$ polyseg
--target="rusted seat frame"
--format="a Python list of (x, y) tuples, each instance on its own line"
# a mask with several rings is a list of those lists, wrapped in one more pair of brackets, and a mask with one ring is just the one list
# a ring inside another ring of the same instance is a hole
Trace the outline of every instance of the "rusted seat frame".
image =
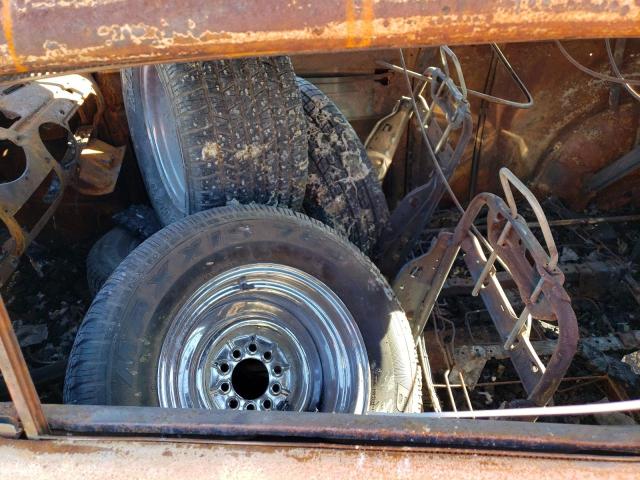
[[(557, 253), (548, 225), (544, 230), (551, 254), (546, 252), (517, 211), (509, 184), (518, 180), (506, 169), (502, 169), (500, 174), (508, 204), (499, 196), (489, 193), (479, 194), (473, 199), (453, 232), (442, 232), (436, 239), (429, 252), (408, 263), (395, 278), (394, 288), (412, 323), (412, 331), (416, 340), (421, 336), (443, 286), (460, 251), (464, 253), (464, 261), (476, 283), (475, 294), (479, 293), (506, 348), (510, 349), (512, 362), (528, 395), (527, 400), (535, 405), (544, 406), (549, 402), (566, 372), (576, 351), (579, 334), (576, 317), (568, 295), (563, 287), (564, 276), (557, 266)], [(558, 323), (559, 335), (556, 349), (545, 367), (531, 345), (526, 319), (530, 315), (536, 318)], [(521, 316), (516, 315), (497, 278), (492, 264), (499, 259), (513, 278), (525, 307)], [(477, 232), (472, 231), (474, 222), (484, 208), (488, 208), (487, 219), (488, 233), (484, 245), (492, 251), (488, 259), (485, 254)], [(521, 183), (518, 187), (532, 205), (541, 225), (547, 225), (542, 210), (533, 196)]]

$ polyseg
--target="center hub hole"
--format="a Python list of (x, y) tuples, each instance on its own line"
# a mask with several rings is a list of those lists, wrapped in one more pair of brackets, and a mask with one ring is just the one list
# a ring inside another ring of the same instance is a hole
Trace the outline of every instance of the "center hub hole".
[(234, 369), (231, 378), (233, 387), (236, 393), (246, 400), (252, 400), (256, 399), (262, 395), (267, 391), (269, 384), (269, 376), (268, 371), (262, 362), (256, 359), (245, 359), (237, 364)]

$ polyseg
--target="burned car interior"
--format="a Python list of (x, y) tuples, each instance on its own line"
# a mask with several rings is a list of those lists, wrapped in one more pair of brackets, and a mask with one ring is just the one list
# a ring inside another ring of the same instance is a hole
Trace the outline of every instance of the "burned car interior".
[[(118, 1), (87, 4), (3, 2), (0, 85), (0, 465), (19, 475), (21, 461), (54, 478), (66, 471), (127, 477), (123, 469), (140, 466), (149, 474), (169, 474), (181, 458), (196, 475), (203, 462), (215, 463), (212, 473), (276, 475), (282, 469), (316, 477), (328, 468), (338, 477), (352, 463), (360, 474), (412, 476), (421, 468), (440, 468), (483, 478), (528, 467), (530, 475), (572, 477), (606, 468), (614, 478), (637, 478), (640, 437), (640, 38), (640, 6), (636, 3), (504, 2), (332, 1), (296, 6), (269, 0), (271, 11), (255, 19), (259, 1), (185, 2), (178, 14), (162, 2)], [(32, 29), (82, 14), (86, 27)], [(478, 468), (475, 458), (484, 455), (494, 463)], [(86, 448), (86, 466), (72, 463)]]

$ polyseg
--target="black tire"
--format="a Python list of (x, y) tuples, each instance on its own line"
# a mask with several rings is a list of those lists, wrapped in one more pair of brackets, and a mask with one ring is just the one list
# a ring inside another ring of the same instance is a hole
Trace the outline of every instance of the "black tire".
[(109, 231), (96, 242), (92, 247), (87, 257), (86, 264), (86, 272), (89, 289), (92, 296), (95, 296), (113, 272), (129, 253), (133, 251), (143, 240), (137, 237), (124, 228), (118, 226)]
[(101, 237), (92, 247), (87, 257), (86, 264), (87, 281), (91, 295), (95, 296), (104, 283), (126, 256), (148, 237), (159, 230), (161, 226), (153, 209), (145, 205), (131, 205), (126, 209), (114, 215), (113, 219), (118, 225)]
[(369, 253), (389, 218), (389, 212), (385, 197), (364, 146), (348, 121), (331, 100), (315, 86), (299, 77), (297, 81), (300, 89), (307, 121), (307, 134), (309, 146), (309, 175), (304, 202), (304, 211), (310, 216), (334, 228), (346, 236), (365, 253)]
[(158, 406), (156, 371), (160, 348), (176, 307), (208, 279), (235, 266), (259, 262), (279, 263), (302, 270), (324, 282), (342, 300), (353, 316), (362, 334), (370, 363), (372, 388), (370, 410), (387, 412), (420, 411), (421, 393), (416, 386), (417, 365), (414, 345), (407, 320), (391, 289), (372, 263), (350, 243), (322, 224), (288, 210), (260, 206), (228, 207), (199, 213), (168, 226), (151, 237), (130, 254), (111, 276), (93, 302), (78, 333), (69, 360), (64, 392), (65, 403)]
[(152, 203), (162, 223), (167, 225), (191, 213), (225, 205), (230, 202), (267, 204), (297, 209), (301, 207), (307, 175), (307, 151), (304, 112), (289, 57), (274, 57), (159, 65), (154, 67), (170, 104), (175, 123), (181, 157), (174, 160), (183, 164), (186, 180), (187, 213), (179, 210), (169, 196), (155, 161), (151, 141), (145, 124), (141, 86), (143, 67), (123, 70), (122, 77), (125, 104), (130, 131), (138, 162)]

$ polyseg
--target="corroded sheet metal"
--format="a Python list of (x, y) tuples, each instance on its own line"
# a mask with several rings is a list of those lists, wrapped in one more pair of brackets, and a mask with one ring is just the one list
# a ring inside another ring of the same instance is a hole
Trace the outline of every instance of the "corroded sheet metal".
[[(0, 372), (14, 402), (16, 412), (22, 423), (22, 427), (29, 438), (36, 439), (42, 435), (48, 433), (48, 426), (40, 402), (11, 323), (4, 302), (0, 296)], [(13, 412), (13, 408), (4, 408), (0, 410), (0, 415), (3, 419), (3, 423), (8, 423), (12, 417), (17, 419)], [(20, 430), (20, 426), (14, 424), (14, 429), (16, 433)], [(1, 429), (6, 432), (6, 427)]]
[(492, 480), (511, 477), (561, 480), (577, 478), (637, 479), (640, 466), (638, 458), (582, 457), (526, 454), (510, 455), (502, 452), (476, 451), (437, 451), (414, 448), (405, 449), (355, 446), (337, 446), (262, 444), (226, 444), (213, 443), (133, 441), (127, 439), (26, 441), (0, 439), (0, 462), (3, 478), (28, 479), (107, 478), (111, 479), (242, 478), (274, 479), (291, 478), (319, 479), (336, 478), (429, 478), (436, 479), (467, 478)]
[(2, 35), (0, 39), (0, 74), (79, 68), (190, 59), (205, 57), (213, 58), (419, 45), (478, 43), (493, 41), (506, 42), (560, 38), (591, 38), (615, 36), (630, 37), (639, 35), (640, 4), (635, 0), (534, 0), (526, 2), (507, 0), (462, 0), (455, 2), (444, 0), (327, 0), (312, 2), (289, 0), (182, 0), (178, 9), (173, 1), (152, 0), (2, 0)]
[[(631, 454), (640, 456), (640, 429), (633, 427), (619, 427), (557, 424), (540, 422), (528, 424), (512, 421), (449, 419), (429, 418), (422, 415), (361, 415), (290, 412), (215, 411), (192, 409), (162, 409), (154, 407), (133, 407), (66, 405), (42, 405), (52, 433), (64, 435), (88, 436), (169, 437), (220, 440), (232, 440), (304, 442), (313, 441), (327, 443), (454, 448), (498, 449), (505, 451), (530, 451), (565, 453)], [(10, 404), (0, 403), (0, 417), (11, 417), (13, 410)]]

